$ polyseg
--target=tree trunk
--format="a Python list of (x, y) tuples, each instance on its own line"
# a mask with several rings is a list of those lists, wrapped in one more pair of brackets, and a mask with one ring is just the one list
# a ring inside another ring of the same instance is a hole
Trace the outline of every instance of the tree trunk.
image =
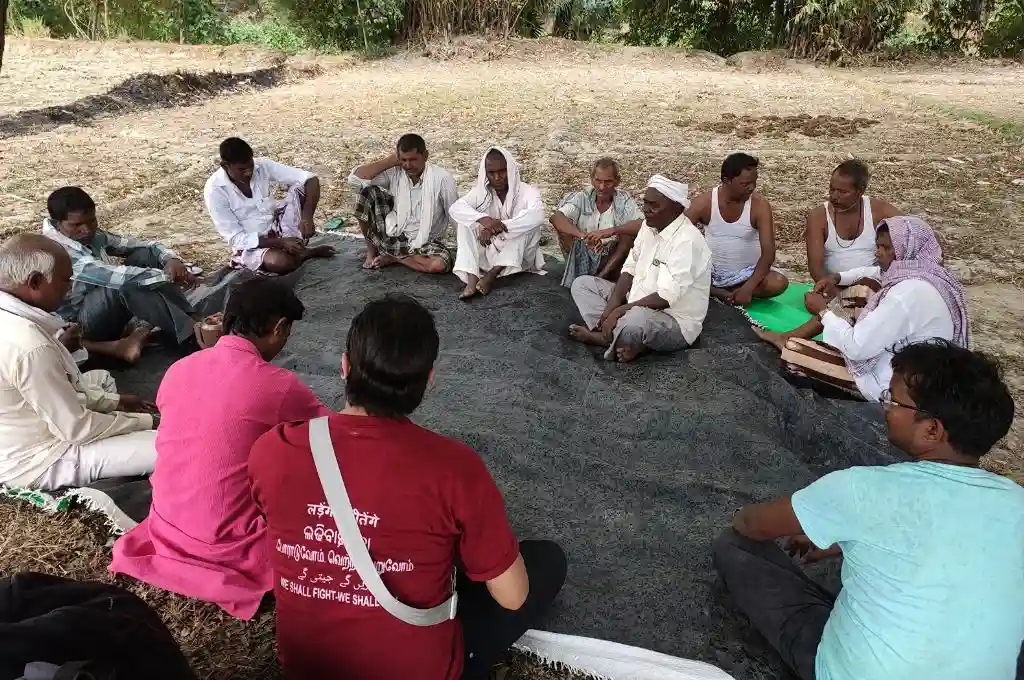
[(0, 71), (2, 71), (3, 60), (3, 56), (5, 48), (5, 44), (8, 8), (9, 0), (0, 0)]

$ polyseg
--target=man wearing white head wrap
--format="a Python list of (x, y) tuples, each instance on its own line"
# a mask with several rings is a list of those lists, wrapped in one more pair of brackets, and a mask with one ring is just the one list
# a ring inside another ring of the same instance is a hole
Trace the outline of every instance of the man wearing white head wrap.
[(544, 210), (539, 190), (521, 181), (519, 165), (509, 152), (499, 147), (491, 147), (481, 161), (476, 184), (472, 190), (453, 204), (448, 213), (457, 224), (457, 254), (453, 271), (466, 285), (460, 295), (460, 299), (468, 299), (477, 294), (488, 294), (496, 278), (523, 272), (541, 272), (544, 259), (539, 249)]
[(625, 362), (631, 361), (644, 351), (677, 351), (694, 343), (700, 334), (707, 311), (711, 282), (711, 254), (704, 237), (683, 213), (689, 204), (686, 185), (656, 174), (649, 182), (644, 198), (644, 222), (615, 284), (592, 276), (579, 277), (571, 285), (572, 294), (586, 326), (570, 325), (570, 337), (585, 343), (606, 347), (605, 358)]

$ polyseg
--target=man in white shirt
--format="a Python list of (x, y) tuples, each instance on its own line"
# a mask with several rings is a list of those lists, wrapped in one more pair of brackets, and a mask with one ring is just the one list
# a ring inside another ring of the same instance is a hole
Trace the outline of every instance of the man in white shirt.
[(375, 162), (359, 166), (350, 175), (349, 182), (361, 189), (355, 213), (368, 247), (363, 269), (377, 269), (397, 263), (419, 272), (430, 273), (445, 273), (451, 271), (454, 258), (443, 239), (452, 221), (447, 211), (458, 198), (454, 177), (447, 170), (428, 162), (429, 156), (424, 139), (417, 134), (405, 134), (398, 140), (395, 153)]
[[(204, 196), (206, 208), (217, 231), (233, 249), (232, 263), (238, 267), (274, 274), (288, 274), (310, 258), (333, 256), (334, 250), (329, 246), (307, 247), (306, 242), (315, 232), (313, 218), (320, 196), (319, 179), (311, 173), (264, 158), (255, 158), (251, 146), (239, 138), (227, 138), (218, 147), (222, 166), (207, 180)], [(279, 202), (271, 196), (271, 183), (288, 186), (285, 198)]]
[(583, 343), (606, 347), (605, 358), (629, 363), (644, 351), (670, 352), (683, 349), (694, 343), (700, 334), (707, 311), (711, 282), (711, 254), (704, 237), (683, 213), (689, 204), (686, 185), (656, 175), (650, 179), (644, 198), (644, 222), (615, 284), (592, 276), (579, 277), (572, 283), (571, 292), (586, 326), (570, 325), (570, 336)]
[(0, 323), (5, 339), (0, 345), (0, 484), (48, 490), (69, 486), (84, 486), (106, 477), (137, 476), (152, 473), (156, 455), (153, 406), (132, 395), (118, 395), (112, 378), (105, 370), (81, 374), (70, 352), (56, 337), (63, 322), (52, 314), (63, 301), (71, 285), (73, 263), (61, 245), (39, 234), (19, 234), (0, 246)]
[(491, 147), (480, 161), (477, 180), (472, 190), (452, 205), (450, 215), (458, 226), (458, 250), (453, 272), (466, 284), (459, 299), (467, 300), (478, 294), (488, 295), (497, 278), (524, 272), (541, 272), (544, 262), (540, 248), (541, 228), (545, 220), (540, 191), (521, 180), (519, 164), (509, 152), (499, 147)]

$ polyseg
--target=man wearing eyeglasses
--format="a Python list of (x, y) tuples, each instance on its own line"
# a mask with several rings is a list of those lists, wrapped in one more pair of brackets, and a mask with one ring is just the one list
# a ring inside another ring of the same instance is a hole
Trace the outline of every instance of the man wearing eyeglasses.
[[(889, 440), (911, 457), (911, 462), (835, 471), (792, 495), (743, 508), (714, 545), (714, 563), (741, 610), (803, 680), (1014, 680), (1024, 632), (1024, 487), (978, 467), (979, 459), (1008, 432), (1015, 409), (995, 361), (944, 341), (937, 340), (903, 347), (892, 359), (894, 376), (882, 397)], [(811, 579), (774, 541), (789, 537), (788, 552), (808, 562), (843, 555), (842, 589), (836, 596)]]

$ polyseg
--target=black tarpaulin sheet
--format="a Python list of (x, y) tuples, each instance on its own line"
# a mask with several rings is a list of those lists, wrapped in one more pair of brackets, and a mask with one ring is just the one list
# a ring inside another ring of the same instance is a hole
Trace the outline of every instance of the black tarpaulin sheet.
[[(367, 301), (388, 293), (412, 294), (434, 313), (441, 341), (436, 380), (413, 420), (470, 445), (483, 457), (503, 492), (512, 524), (522, 538), (551, 538), (562, 544), (569, 558), (569, 579), (546, 627), (550, 631), (600, 638), (712, 663), (741, 679), (780, 677), (779, 662), (725, 605), (711, 567), (711, 542), (740, 506), (793, 492), (829, 471), (853, 465), (893, 462), (895, 453), (886, 442), (880, 406), (829, 400), (789, 385), (778, 374), (778, 354), (757, 340), (741, 313), (712, 302), (703, 334), (695, 347), (672, 356), (647, 356), (627, 366), (606, 361), (593, 349), (569, 340), (566, 327), (579, 318), (559, 275), (521, 275), (502, 280), (489, 297), (459, 302), (457, 278), (416, 274), (398, 266), (372, 272), (360, 269), (362, 245), (346, 240), (334, 259), (309, 262), (295, 288), (308, 310), (278, 362), (296, 372), (327, 404), (342, 407), (340, 358), (349, 323)], [(166, 361), (156, 354), (132, 370), (117, 375), (122, 390), (153, 396)]]

